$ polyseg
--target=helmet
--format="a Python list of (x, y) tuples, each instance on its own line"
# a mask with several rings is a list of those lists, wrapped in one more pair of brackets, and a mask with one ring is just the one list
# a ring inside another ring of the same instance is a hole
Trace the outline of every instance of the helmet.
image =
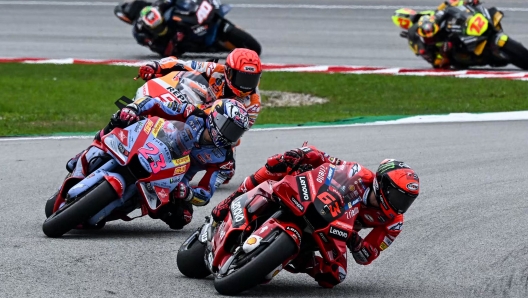
[(419, 193), (419, 179), (416, 173), (408, 165), (403, 162), (392, 159), (386, 159), (380, 163), (376, 173), (376, 177), (373, 182), (373, 190), (377, 201), (383, 213), (389, 218), (393, 218), (400, 214), (405, 213), (417, 197)]
[(224, 147), (235, 144), (249, 128), (249, 116), (244, 106), (238, 101), (231, 99), (225, 99), (221, 100), (216, 100), (211, 107), (210, 113), (206, 120), (206, 127), (210, 134), (214, 145), (218, 147)]
[(225, 76), (227, 84), (229, 87), (237, 97), (245, 96), (254, 91), (259, 83), (262, 71), (260, 58), (256, 52), (252, 50), (243, 48), (235, 49), (227, 56), (225, 66)]
[(158, 8), (150, 6), (147, 6), (142, 9), (140, 13), (140, 21), (143, 26), (145, 26), (145, 29), (154, 34), (158, 36), (161, 36), (166, 34), (168, 30), (167, 24), (164, 24), (164, 20), (162, 15)]
[(418, 23), (417, 22), (418, 27), (417, 31), (418, 35), (424, 38), (430, 38), (434, 36), (439, 30), (439, 25), (435, 23), (435, 16), (425, 15), (419, 18)]

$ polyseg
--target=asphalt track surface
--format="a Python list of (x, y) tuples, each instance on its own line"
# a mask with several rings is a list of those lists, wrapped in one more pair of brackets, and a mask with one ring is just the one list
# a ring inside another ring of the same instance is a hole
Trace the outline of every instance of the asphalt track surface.
[(89, 144), (90, 140), (0, 140), (0, 201), (3, 208), (0, 220), (0, 297), (207, 297), (216, 295), (211, 280), (193, 280), (183, 277), (176, 267), (176, 251), (187, 235), (201, 224), (203, 218), (215, 204), (235, 188), (247, 176), (264, 163), (267, 156), (301, 145), (304, 140), (309, 140), (332, 155), (348, 160), (356, 160), (373, 170), (382, 159), (389, 157), (401, 159), (416, 169), (421, 178), (421, 195), (407, 213), (403, 231), (395, 242), (372, 265), (364, 267), (357, 265), (349, 258), (348, 276), (342, 284), (331, 290), (324, 290), (307, 276), (282, 272), (270, 283), (247, 292), (242, 296), (257, 297), (445, 297), (526, 297), (528, 293), (528, 254), (526, 220), (527, 209), (526, 190), (528, 161), (526, 154), (528, 121), (344, 127), (281, 131), (251, 131), (245, 136), (237, 157), (237, 173), (232, 183), (217, 191), (210, 205), (196, 209), (194, 221), (181, 231), (171, 231), (160, 221), (144, 218), (128, 222), (110, 222), (102, 231), (75, 231), (59, 239), (47, 239), (41, 231), (45, 201), (65, 175), (64, 162)]
[[(379, 0), (374, 1), (364, 0), (353, 1), (339, 0), (303, 0), (294, 1), (272, 0), (260, 1), (234, 0), (225, 2), (237, 6), (227, 15), (229, 19), (255, 36), (263, 45), (263, 62), (346, 65), (428, 68), (427, 64), (415, 56), (408, 47), (406, 41), (398, 36), (399, 30), (390, 19), (395, 7), (435, 7), (441, 1), (435, 0), (407, 0), (401, 1)], [(149, 50), (136, 44), (131, 34), (131, 27), (113, 16), (113, 0), (86, 1), (78, 0), (60, 0), (41, 5), (34, 4), (51, 2), (42, 0), (32, 1), (16, 0), (12, 1), (1, 0), (0, 11), (5, 12), (0, 19), (0, 57), (86, 58), (146, 59), (157, 58)], [(528, 45), (528, 2), (522, 0), (490, 1), (486, 4), (507, 8), (520, 9), (524, 11), (506, 11), (503, 24), (506, 32), (513, 38)], [(70, 5), (76, 3), (96, 2), (91, 5)], [(289, 4), (291, 8), (282, 8)]]
[[(528, 140), (526, 133), (527, 121), (497, 122), (372, 126), (250, 132), (245, 136), (237, 156), (237, 173), (232, 182), (216, 193), (210, 205), (196, 210), (193, 222), (182, 231), (171, 231), (161, 222), (146, 218), (127, 222), (111, 222), (102, 231), (75, 231), (60, 239), (47, 239), (40, 230), (44, 219), (44, 202), (63, 179), (66, 160), (90, 144), (88, 139), (52, 140), (0, 140), (0, 202), (3, 207), (0, 221), (0, 297), (207, 297), (216, 295), (211, 280), (189, 280), (179, 273), (175, 264), (176, 251), (187, 235), (199, 226), (212, 206), (236, 188), (243, 178), (263, 164), (267, 156), (301, 145), (305, 139), (331, 154), (347, 160), (356, 160), (373, 170), (382, 159), (389, 157), (402, 159), (416, 169), (421, 178), (422, 193), (407, 214), (402, 234), (374, 263), (366, 267), (356, 265), (350, 257), (347, 279), (333, 290), (320, 289), (310, 277), (282, 272), (268, 285), (258, 287), (243, 294), (250, 297), (443, 297), (528, 297), (528, 245), (526, 185), (528, 181), (526, 151)], [(391, 10), (313, 9), (253, 9), (237, 8), (229, 15), (232, 20), (257, 36), (264, 46), (264, 61), (268, 62), (426, 67), (410, 54), (389, 19)], [(54, 58), (149, 58), (148, 51), (133, 44), (128, 27), (113, 17), (110, 6), (74, 6), (0, 5), (2, 14), (0, 21), (0, 56), (10, 57), (31, 56)], [(507, 12), (505, 22), (508, 34), (526, 43), (526, 12)], [(393, 1), (354, 1), (353, 5), (394, 5)], [(528, 7), (524, 1), (500, 1), (502, 7)], [(433, 5), (434, 1), (401, 1), (401, 6)], [(330, 5), (350, 5), (352, 1), (323, 1)], [(323, 2), (309, 0), (290, 3), (319, 4)], [(231, 1), (244, 4), (250, 1)], [(276, 0), (265, 3), (283, 3)], [(369, 26), (373, 21), (378, 27)]]

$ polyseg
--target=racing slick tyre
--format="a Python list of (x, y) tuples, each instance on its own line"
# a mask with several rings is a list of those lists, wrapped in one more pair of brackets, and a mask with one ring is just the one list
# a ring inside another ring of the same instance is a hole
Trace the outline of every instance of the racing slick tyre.
[(267, 275), (275, 269), (296, 252), (297, 246), (288, 234), (282, 232), (276, 239), (259, 254), (255, 256), (247, 263), (240, 268), (222, 277), (219, 276), (215, 277), (214, 284), (215, 289), (222, 295), (234, 295), (254, 287), (262, 283)]
[(180, 272), (186, 276), (191, 278), (202, 279), (210, 275), (211, 273), (207, 267), (204, 260), (205, 252), (206, 248), (205, 244), (198, 241), (199, 233), (200, 230), (198, 230), (189, 237), (182, 245), (178, 251), (177, 258), (177, 265)]
[(46, 218), (50, 217), (53, 213), (55, 202), (59, 193), (59, 191), (58, 191), (52, 195), (46, 202), (45, 207), (45, 212)]
[(118, 198), (113, 187), (105, 180), (101, 183), (90, 190), (83, 196), (65, 204), (62, 208), (58, 210), (45, 220), (42, 227), (44, 234), (50, 237), (59, 237), (83, 223), (87, 221), (114, 200)]
[(510, 58), (510, 62), (516, 66), (524, 70), (528, 70), (528, 50), (520, 43), (510, 38), (508, 40), (502, 48), (502, 49)]
[(227, 42), (230, 42), (236, 48), (245, 48), (250, 49), (256, 52), (260, 57), (261, 51), (261, 46), (257, 40), (252, 36), (243, 30), (237, 27), (233, 26), (226, 34), (225, 38)]

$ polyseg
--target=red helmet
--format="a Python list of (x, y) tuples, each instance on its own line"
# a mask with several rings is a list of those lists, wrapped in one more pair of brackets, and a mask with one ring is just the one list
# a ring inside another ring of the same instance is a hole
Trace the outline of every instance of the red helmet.
[(227, 84), (236, 96), (240, 97), (248, 95), (255, 90), (259, 83), (262, 71), (261, 62), (257, 53), (253, 50), (242, 48), (236, 48), (227, 56), (225, 66), (225, 76)]
[(383, 213), (389, 218), (393, 218), (400, 214), (405, 213), (419, 194), (419, 179), (416, 173), (408, 165), (403, 162), (392, 159), (385, 159), (379, 166), (373, 184), (373, 188), (376, 199)]

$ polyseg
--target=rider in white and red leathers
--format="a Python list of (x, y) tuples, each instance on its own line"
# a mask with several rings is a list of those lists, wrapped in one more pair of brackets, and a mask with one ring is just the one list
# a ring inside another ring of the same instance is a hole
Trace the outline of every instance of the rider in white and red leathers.
[[(380, 165), (376, 173), (355, 162), (346, 162), (330, 156), (312, 146), (307, 146), (288, 151), (282, 154), (277, 154), (269, 158), (264, 166), (248, 177), (244, 181), (235, 192), (216, 206), (212, 212), (213, 219), (217, 222), (222, 221), (228, 213), (230, 204), (234, 198), (252, 189), (266, 180), (280, 180), (294, 169), (301, 167), (315, 168), (325, 163), (331, 163), (339, 167), (345, 167), (346, 171), (340, 171), (348, 174), (345, 187), (348, 191), (339, 204), (343, 206), (345, 201), (360, 201), (359, 213), (354, 226), (355, 233), (348, 239), (347, 244), (356, 262), (361, 265), (368, 265), (378, 257), (381, 252), (389, 247), (401, 231), (404, 219), (403, 214), (417, 197), (419, 192), (419, 178), (405, 163), (393, 160), (384, 160)], [(315, 256), (313, 251), (299, 256), (284, 268), (293, 273), (306, 273), (313, 277), (322, 287), (331, 288), (343, 281), (346, 276), (347, 264), (346, 256), (338, 256), (336, 261), (340, 266), (331, 266), (325, 263), (322, 257)], [(363, 239), (357, 232), (364, 228), (373, 230)]]

